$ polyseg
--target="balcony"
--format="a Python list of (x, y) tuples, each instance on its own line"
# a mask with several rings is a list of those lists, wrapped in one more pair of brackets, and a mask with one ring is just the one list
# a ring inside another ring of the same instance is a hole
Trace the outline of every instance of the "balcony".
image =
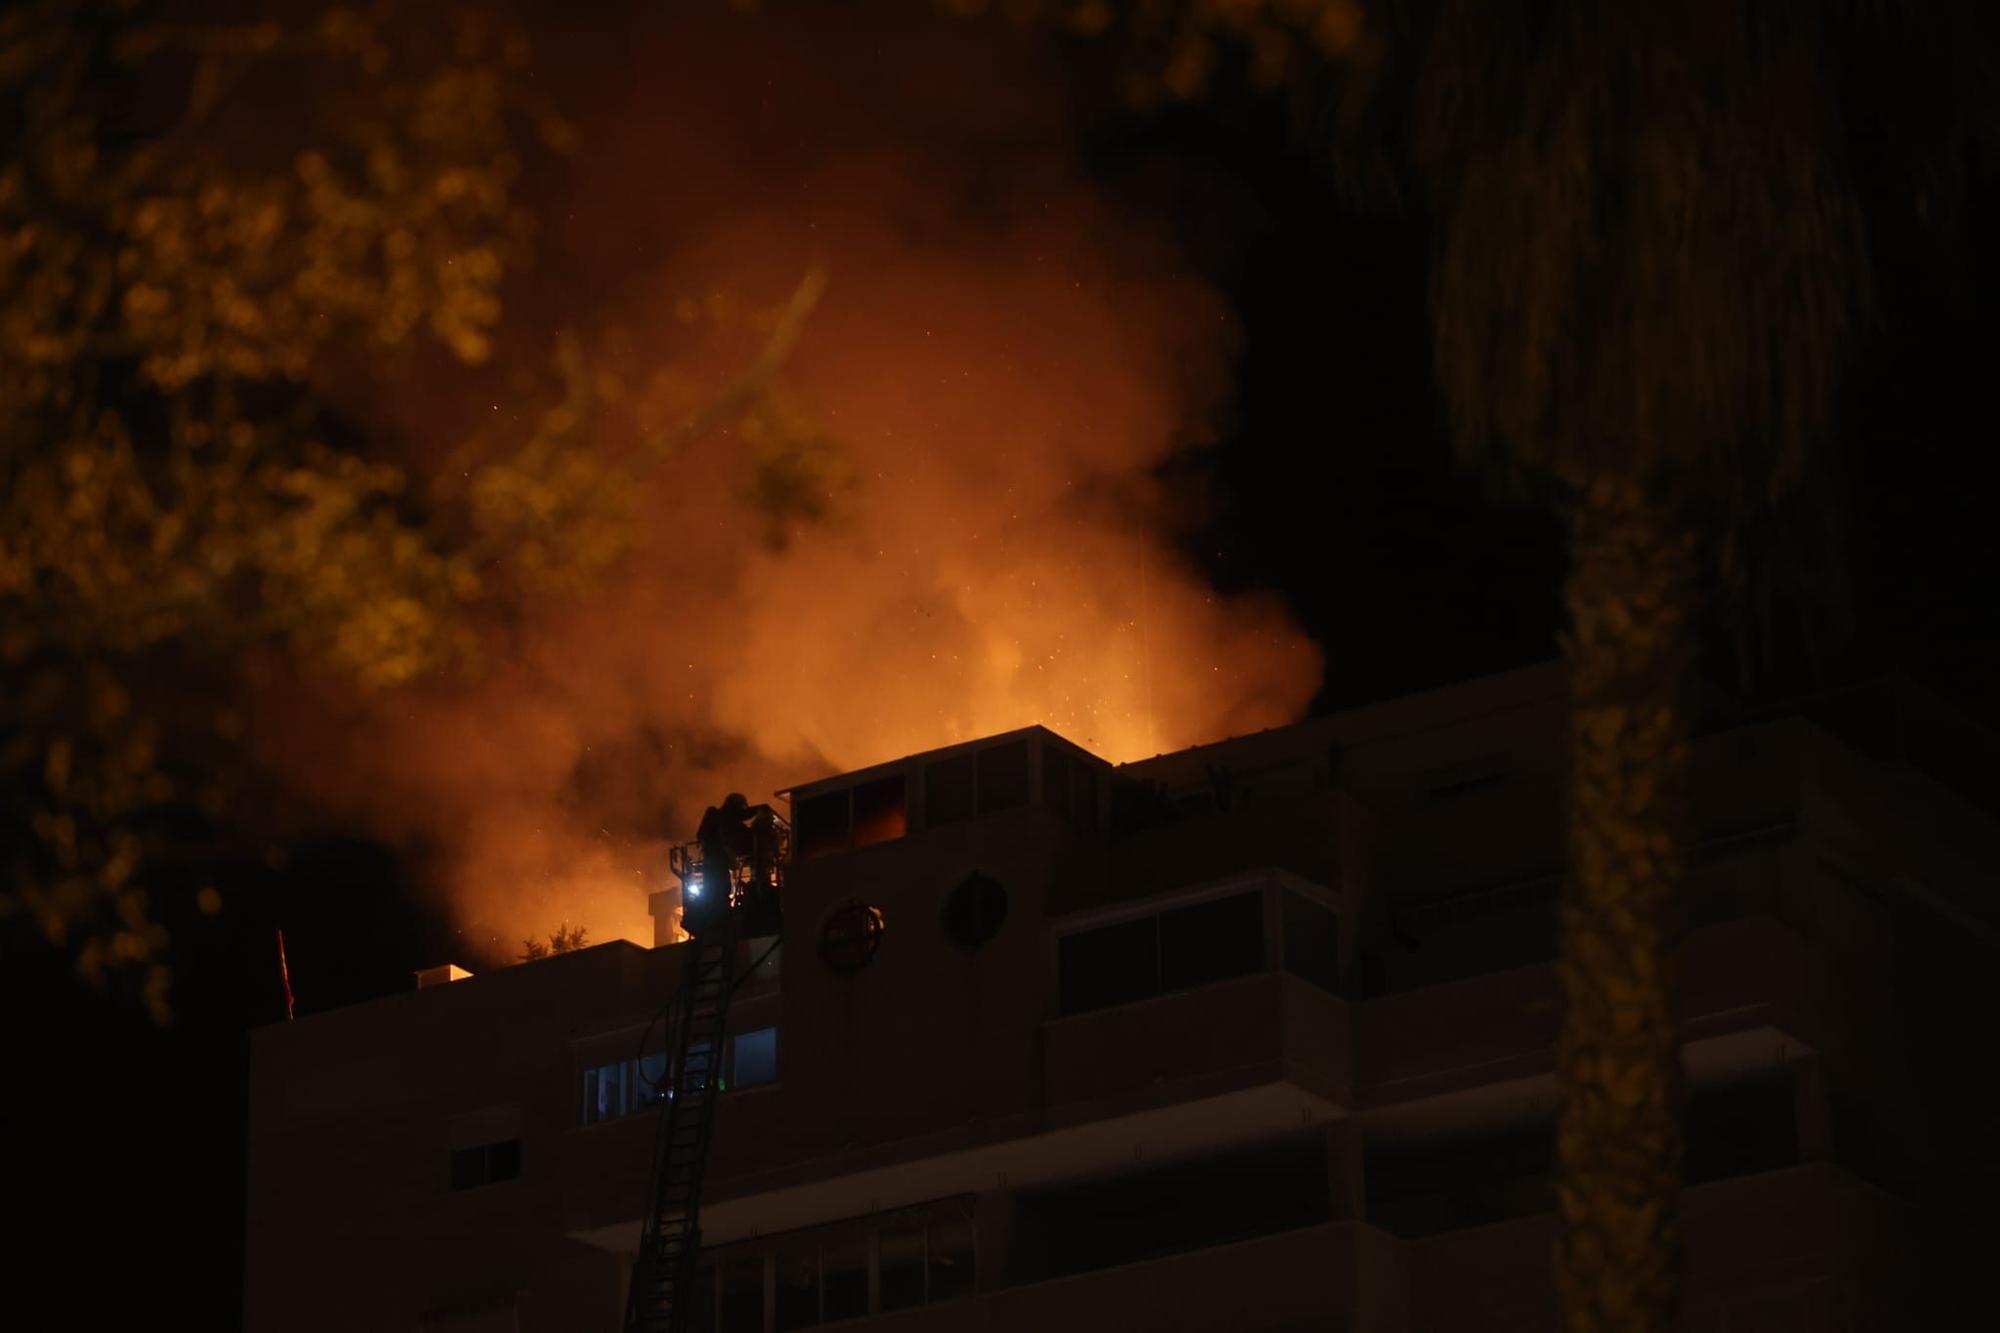
[(1247, 1327), (1366, 1328), (1394, 1333), (1407, 1328), (1408, 1261), (1402, 1243), (1360, 1222), (1334, 1222), (1023, 1286), (997, 1289), (960, 1301), (875, 1316), (841, 1324), (857, 1333), (972, 1333), (976, 1330), (1098, 1333), (1107, 1328), (1143, 1329), (1151, 1333), (1205, 1333)]
[[(1380, 1106), (1550, 1073), (1560, 1012), (1560, 990), (1553, 964), (1540, 964), (1380, 997), (1363, 1006), (1356, 1037), (1365, 1105)], [(1682, 963), (1683, 1036), (1692, 1045), (1764, 1032), (1797, 1044), (1811, 1044), (1807, 945), (1791, 928), (1770, 916), (1729, 921), (1693, 933)]]
[(1044, 1091), (1049, 1125), (1057, 1126), (1269, 1085), (1286, 1085), (1300, 1104), (1323, 1103), (1327, 1116), (1352, 1093), (1352, 1046), (1348, 1004), (1287, 973), (1267, 972), (1104, 1010), (1048, 1021), (1043, 1028)]
[[(1809, 1163), (1688, 1188), (1681, 1199), (1687, 1261), (1685, 1304), (1690, 1329), (1831, 1327), (1801, 1317), (1838, 1284), (1849, 1298), (1893, 1288), (1913, 1237), (1906, 1214), (1895, 1201), (1835, 1166)], [(1558, 1321), (1548, 1258), (1555, 1234), (1554, 1215), (1541, 1215), (1410, 1242), (1422, 1326), (1440, 1333), (1506, 1328), (1555, 1328)], [(1751, 1320), (1753, 1310), (1768, 1322)]]

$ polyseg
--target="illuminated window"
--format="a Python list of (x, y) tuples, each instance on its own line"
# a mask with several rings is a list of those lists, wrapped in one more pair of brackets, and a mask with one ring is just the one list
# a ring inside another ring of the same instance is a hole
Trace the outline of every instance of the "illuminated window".
[(629, 1061), (619, 1061), (597, 1066), (585, 1071), (583, 1121), (588, 1124), (618, 1118), (628, 1112)]
[(605, 1063), (584, 1070), (581, 1122), (587, 1124), (600, 1123), (644, 1110), (667, 1099), (671, 1085), (668, 1056), (665, 1052), (654, 1051), (634, 1059)]
[(778, 1032), (776, 1027), (768, 1027), (735, 1035), (732, 1044), (732, 1067), (726, 1084), (729, 1089), (742, 1089), (776, 1082), (778, 1075)]
[(906, 784), (903, 774), (894, 775), (859, 784), (853, 790), (853, 846), (862, 847), (902, 837), (907, 831)]
[(641, 1057), (635, 1062), (631, 1099), (633, 1110), (665, 1099), (670, 1089), (670, 1082), (667, 1077), (669, 1062), (665, 1052), (655, 1052)]

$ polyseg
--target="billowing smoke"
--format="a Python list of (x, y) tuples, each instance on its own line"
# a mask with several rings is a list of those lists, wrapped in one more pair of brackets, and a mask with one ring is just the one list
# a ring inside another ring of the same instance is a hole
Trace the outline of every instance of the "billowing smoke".
[(777, 304), (810, 265), (824, 264), (829, 286), (786, 372), (797, 400), (834, 442), (836, 465), (805, 480), (825, 512), (781, 527), (746, 496), (756, 446), (731, 429), (681, 457), (640, 500), (641, 545), (590, 595), (525, 607), (482, 677), (348, 707), (313, 745), (292, 742), (289, 766), (309, 794), (431, 854), (474, 951), (503, 954), (561, 921), (650, 942), (644, 891), (664, 886), (664, 847), (727, 789), (764, 797), (775, 787), (997, 730), (1038, 722), (1115, 761), (1293, 720), (1317, 688), (1320, 656), (1272, 599), (1219, 596), (1177, 555), (1154, 467), (1206, 431), (1226, 392), (1231, 318), (1211, 291), (1184, 271), (1158, 225), (1097, 198), (1065, 147), (1059, 90), (990, 26), (946, 22), (857, 30), (838, 12), (645, 22), (560, 40), (550, 58), (580, 109), (584, 144), (571, 197), (541, 202), (554, 223), (544, 245), (609, 258), (560, 313), (592, 344), (615, 341), (681, 364), (703, 356), (686, 314), (722, 293)]

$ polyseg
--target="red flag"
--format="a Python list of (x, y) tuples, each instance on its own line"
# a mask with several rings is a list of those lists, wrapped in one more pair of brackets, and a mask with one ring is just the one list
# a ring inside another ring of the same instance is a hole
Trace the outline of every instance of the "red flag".
[(294, 998), (290, 980), (283, 933), (282, 928), (277, 928), (276, 935), (281, 978), (283, 985), (287, 1021), (294, 1019)]

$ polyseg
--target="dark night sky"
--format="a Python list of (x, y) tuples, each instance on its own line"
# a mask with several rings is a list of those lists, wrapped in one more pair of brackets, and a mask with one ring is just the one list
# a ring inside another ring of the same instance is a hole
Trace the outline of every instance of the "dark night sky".
[[(1220, 584), (1280, 588), (1304, 625), (1333, 651), (1318, 707), (1336, 708), (1552, 656), (1562, 552), (1558, 527), (1538, 511), (1494, 507), (1451, 465), (1427, 365), (1425, 238), (1420, 217), (1358, 217), (1341, 207), (1312, 153), (1288, 136), (1282, 108), (1222, 106), (1143, 120), (1101, 116), (1087, 150), (1101, 180), (1140, 206), (1171, 210), (1190, 248), (1234, 300), (1244, 330), (1236, 421), (1218, 447), (1176, 461), (1171, 479), (1212, 506), (1187, 543)], [(245, 872), (224, 923), (178, 922), (178, 1028), (152, 1034), (123, 1002), (81, 994), (48, 955), (9, 960), (6, 1001), (26, 1045), (12, 1100), (27, 1110), (15, 1155), (55, 1166), (60, 1186), (30, 1192), (52, 1273), (79, 1266), (64, 1300), (83, 1327), (110, 1323), (113, 1308), (170, 1308), (190, 1328), (233, 1325), (239, 1277), (244, 1027), (280, 1017), (269, 928), (286, 923), (303, 1009), (325, 1008), (409, 985), (409, 969), (443, 960), (450, 929), (385, 850), (332, 839), (284, 869)], [(1991, 317), (1997, 282), (1992, 252), (1972, 242), (1995, 233), (1991, 185), (1974, 192), (1954, 240), (1885, 228), (1883, 308), (1852, 373), (1841, 446), (1854, 474), (1851, 551), (1859, 633), (1834, 647), (1818, 680), (1793, 665), (1762, 687), (1773, 694), (1899, 669), (1933, 682), (1988, 719), (1994, 716), (1996, 528), (1974, 470), (1990, 438), (1988, 390), (2000, 352)]]

